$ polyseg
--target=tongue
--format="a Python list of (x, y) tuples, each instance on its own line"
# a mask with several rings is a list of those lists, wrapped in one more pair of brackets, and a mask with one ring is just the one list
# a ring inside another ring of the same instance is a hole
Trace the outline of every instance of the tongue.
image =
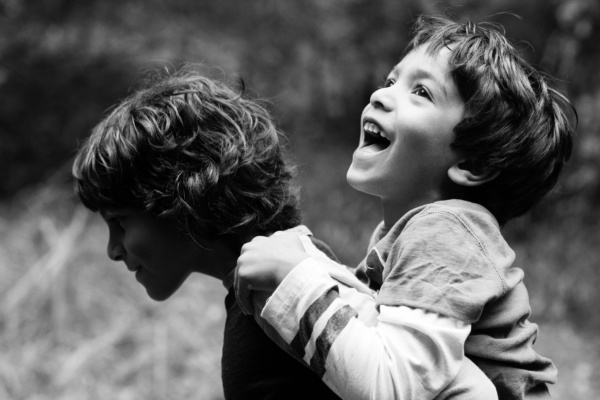
[(389, 143), (377, 142), (375, 142), (363, 147), (364, 150), (370, 152), (378, 152), (384, 150), (388, 147)]

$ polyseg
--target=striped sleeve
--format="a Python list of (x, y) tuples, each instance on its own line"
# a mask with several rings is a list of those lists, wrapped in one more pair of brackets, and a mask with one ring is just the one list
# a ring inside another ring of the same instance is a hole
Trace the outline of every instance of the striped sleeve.
[[(266, 303), (261, 316), (274, 326), (285, 341), (290, 344), (295, 354), (301, 358), (316, 371), (321, 368), (329, 349), (339, 333), (351, 319), (358, 315), (356, 311), (340, 298), (338, 285), (329, 276), (326, 272), (319, 268), (310, 268), (305, 261), (294, 268)], [(303, 293), (302, 298), (295, 298), (294, 293)], [(299, 318), (291, 317), (297, 315), (301, 316)]]
[(297, 265), (287, 276), (266, 303), (261, 315), (272, 326), (291, 347), (294, 353), (306, 363), (334, 391), (343, 399), (433, 399), (457, 376), (463, 359), (463, 345), (471, 327), (459, 321), (421, 310), (404, 307), (382, 307), (380, 316), (374, 321), (365, 322), (354, 306), (339, 294), (346, 289), (330, 277), (315, 258), (310, 258)]

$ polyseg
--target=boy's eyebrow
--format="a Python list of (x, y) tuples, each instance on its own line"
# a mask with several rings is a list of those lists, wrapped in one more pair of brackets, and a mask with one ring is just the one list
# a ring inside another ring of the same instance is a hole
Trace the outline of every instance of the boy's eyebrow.
[[(427, 79), (432, 81), (438, 85), (441, 89), (445, 98), (448, 99), (448, 93), (447, 88), (445, 84), (445, 80), (440, 81), (437, 77), (427, 70), (422, 68), (417, 68), (411, 72), (411, 77), (414, 79)], [(399, 63), (393, 68), (392, 73), (399, 75), (402, 68)]]

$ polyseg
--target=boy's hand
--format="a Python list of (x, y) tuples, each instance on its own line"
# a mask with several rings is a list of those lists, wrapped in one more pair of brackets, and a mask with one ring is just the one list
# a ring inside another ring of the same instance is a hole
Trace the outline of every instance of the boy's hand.
[(294, 267), (310, 256), (305, 252), (300, 240), (296, 234), (289, 233), (276, 235), (269, 237), (258, 236), (243, 246), (236, 266), (234, 286), (238, 303), (243, 313), (248, 315), (253, 313), (252, 292), (265, 292), (272, 293)]

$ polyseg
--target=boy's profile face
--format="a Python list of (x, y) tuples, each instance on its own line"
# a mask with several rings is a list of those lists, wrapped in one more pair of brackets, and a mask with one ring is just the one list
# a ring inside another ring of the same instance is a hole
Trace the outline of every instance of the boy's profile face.
[(165, 300), (175, 292), (192, 272), (198, 272), (213, 275), (215, 251), (202, 247), (179, 228), (174, 221), (163, 218), (158, 218), (148, 213), (136, 209), (126, 208), (105, 209), (100, 212), (109, 229), (109, 239), (107, 249), (108, 257), (115, 261), (123, 261), (129, 271), (133, 272), (138, 282), (144, 286), (149, 296), (153, 299), (159, 301)]
[(435, 201), (442, 183), (450, 167), (460, 160), (459, 156), (450, 146), (454, 138), (453, 129), (462, 119), (465, 105), (449, 72), (448, 61), (450, 51), (445, 48), (429, 54), (427, 45), (421, 45), (409, 53), (389, 74), (384, 85), (373, 93), (362, 114), (360, 143), (353, 155), (353, 160), (347, 175), (348, 181), (355, 189), (381, 198), (386, 212), (386, 204), (418, 205), (422, 202)]

